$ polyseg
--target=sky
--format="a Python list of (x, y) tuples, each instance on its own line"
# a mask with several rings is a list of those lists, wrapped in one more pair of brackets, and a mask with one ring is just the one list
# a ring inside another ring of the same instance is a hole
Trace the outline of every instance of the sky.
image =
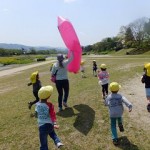
[(72, 24), (74, 28), (79, 39), (81, 45), (84, 46), (90, 45), (99, 42), (103, 39), (107, 37), (112, 37), (116, 36), (119, 32), (121, 26), (125, 26), (134, 21), (142, 17), (146, 17), (150, 18), (150, 0), (0, 0), (0, 43), (17, 44), (21, 44), (29, 46), (41, 46), (62, 47), (66, 47), (61, 37), (57, 27), (57, 17), (61, 16), (69, 20)]

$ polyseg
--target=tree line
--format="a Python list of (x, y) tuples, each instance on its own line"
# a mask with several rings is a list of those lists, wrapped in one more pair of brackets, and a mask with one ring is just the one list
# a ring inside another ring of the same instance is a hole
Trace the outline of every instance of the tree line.
[(38, 55), (40, 54), (45, 55), (56, 54), (59, 52), (55, 49), (43, 50), (37, 50), (33, 48), (28, 49), (30, 50), (25, 50), (24, 48), (20, 49), (8, 49), (0, 48), (0, 56), (6, 56), (21, 55)]
[(88, 45), (83, 48), (84, 50), (84, 52), (91, 52), (91, 51), (95, 53), (108, 53), (108, 52), (113, 50), (118, 51), (124, 48), (132, 48), (135, 50), (133, 51), (138, 51), (138, 53), (142, 53), (146, 51), (150, 50), (150, 19), (145, 17), (142, 17), (132, 22), (125, 26), (121, 26), (120, 29), (119, 33), (114, 37), (109, 37), (105, 38), (99, 42), (96, 43), (92, 45)]

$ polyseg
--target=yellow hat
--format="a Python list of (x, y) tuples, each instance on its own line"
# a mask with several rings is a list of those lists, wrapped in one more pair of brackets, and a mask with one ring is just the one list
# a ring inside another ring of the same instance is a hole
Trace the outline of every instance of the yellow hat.
[(144, 69), (145, 67), (147, 71), (146, 70), (146, 75), (149, 76), (150, 76), (150, 63), (148, 63), (144, 65)]
[(115, 92), (120, 91), (118, 90), (122, 87), (116, 82), (112, 82), (109, 86), (110, 91)]
[(93, 60), (93, 62), (96, 62), (96, 60)]
[(47, 86), (41, 87), (39, 91), (38, 90), (38, 94), (39, 98), (43, 100), (43, 99), (47, 99), (48, 98), (52, 95), (53, 91), (53, 87), (49, 85), (50, 86)]
[(33, 72), (30, 77), (31, 82), (33, 85), (36, 81), (36, 76), (38, 75), (38, 71), (34, 72)]
[(146, 63), (144, 66), (144, 68), (149, 69), (150, 69), (150, 63)]
[(106, 69), (106, 64), (102, 64), (101, 63), (100, 68), (105, 69)]
[(80, 64), (82, 65), (86, 62), (82, 60)]

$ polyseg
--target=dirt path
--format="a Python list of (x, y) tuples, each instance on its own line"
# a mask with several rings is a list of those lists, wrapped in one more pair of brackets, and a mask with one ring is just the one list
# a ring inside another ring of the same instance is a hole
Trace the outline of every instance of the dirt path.
[(55, 62), (55, 60), (51, 60), (51, 61), (40, 62), (38, 63), (25, 66), (14, 68), (0, 71), (0, 77), (6, 76), (11, 74), (15, 74), (14, 73), (29, 69), (35, 67), (50, 63)]
[(134, 122), (141, 127), (142, 127), (143, 130), (148, 130), (148, 129), (150, 126), (150, 113), (148, 113), (146, 108), (147, 104), (147, 102), (145, 94), (145, 89), (144, 84), (142, 84), (140, 80), (141, 79), (141, 75), (140, 77), (139, 75), (134, 78), (126, 82), (126, 84), (122, 86), (122, 90), (120, 91), (124, 91), (122, 93), (132, 102), (133, 106), (133, 110), (129, 115)]

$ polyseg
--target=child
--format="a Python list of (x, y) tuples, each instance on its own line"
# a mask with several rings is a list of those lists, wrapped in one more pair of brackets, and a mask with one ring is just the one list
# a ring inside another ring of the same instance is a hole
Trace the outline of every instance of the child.
[(39, 129), (39, 135), (40, 141), (41, 147), (40, 145), (40, 150), (48, 150), (47, 137), (48, 135), (52, 138), (54, 142), (57, 147), (58, 148), (59, 148), (64, 145), (60, 142), (60, 140), (56, 134), (54, 130), (54, 128), (59, 128), (59, 127), (56, 123), (56, 117), (53, 104), (47, 101), (50, 97), (53, 92), (53, 87), (51, 86), (44, 86), (39, 90), (38, 95), (40, 99), (40, 100), (36, 105), (35, 112), (35, 116), (37, 117)]
[(97, 65), (95, 60), (93, 60), (93, 76), (97, 77)]
[(109, 113), (110, 117), (111, 125), (112, 138), (114, 145), (118, 145), (119, 144), (117, 132), (116, 125), (116, 121), (118, 121), (118, 126), (120, 130), (121, 133), (122, 131), (123, 133), (124, 129), (122, 122), (122, 117), (124, 109), (123, 104), (123, 103), (129, 108), (129, 112), (133, 111), (132, 110), (132, 105), (125, 97), (120, 94), (118, 94), (118, 92), (121, 86), (116, 82), (112, 82), (109, 87), (110, 91), (112, 92), (106, 99), (106, 104), (109, 108)]
[(32, 102), (28, 102), (28, 108), (31, 109), (32, 105), (38, 102), (39, 101), (38, 92), (41, 87), (41, 83), (39, 79), (39, 75), (38, 71), (34, 72), (33, 72), (30, 77), (31, 82), (27, 84), (29, 85), (27, 86), (33, 85), (33, 94), (35, 97), (37, 99)]
[(82, 60), (80, 64), (81, 77), (84, 78), (85, 78), (85, 72), (84, 63), (86, 63)]
[(102, 96), (104, 100), (107, 96), (108, 94), (108, 89), (109, 77), (109, 73), (105, 70), (107, 70), (107, 68), (105, 64), (101, 64), (100, 67), (101, 71), (98, 71), (98, 75), (99, 83), (98, 81), (99, 85), (103, 86), (102, 87)]
[(141, 82), (144, 83), (145, 83), (145, 90), (148, 103), (147, 108), (148, 112), (150, 112), (150, 63), (146, 63), (148, 64), (145, 64), (144, 69), (144, 74), (141, 79)]

